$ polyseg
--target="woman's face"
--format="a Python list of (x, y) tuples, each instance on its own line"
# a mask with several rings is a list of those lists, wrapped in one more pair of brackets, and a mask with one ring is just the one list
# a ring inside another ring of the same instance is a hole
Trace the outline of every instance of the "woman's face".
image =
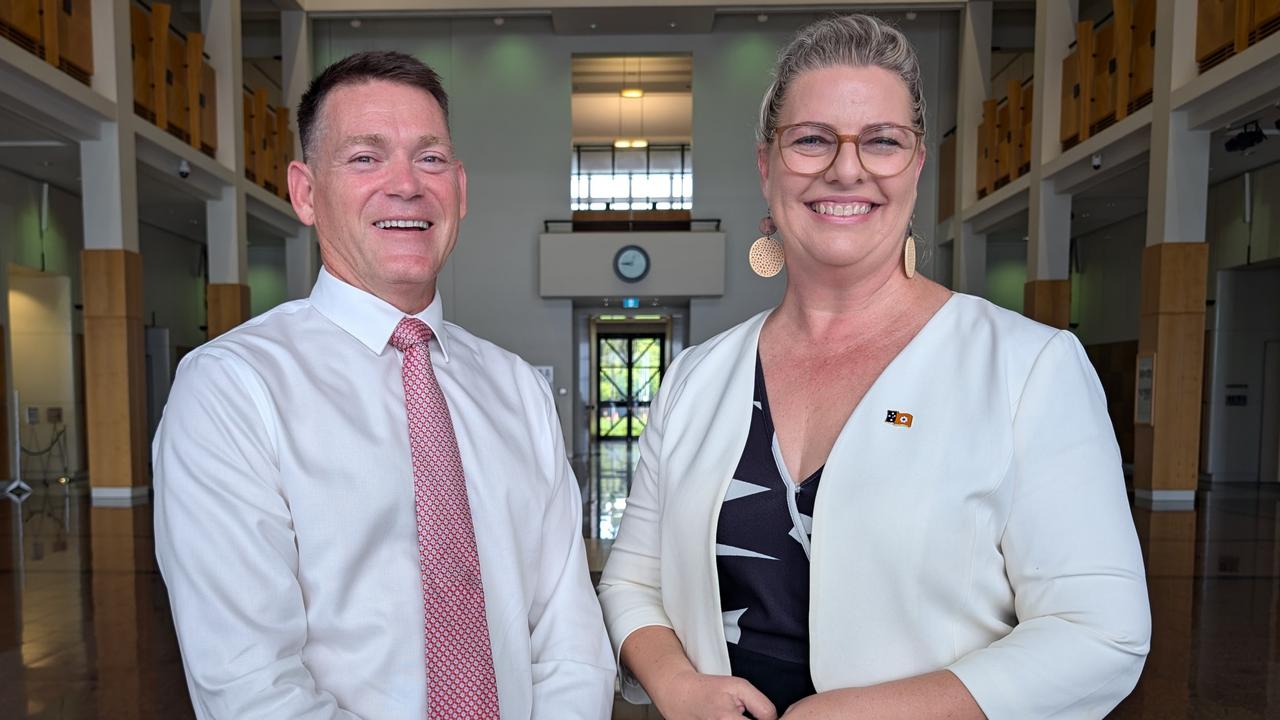
[[(782, 236), (788, 266), (792, 272), (805, 267), (832, 268), (860, 265), (874, 269), (884, 263), (898, 263), (916, 197), (916, 184), (924, 162), (923, 145), (905, 170), (893, 177), (875, 177), (862, 166), (852, 143), (840, 143), (838, 153), (830, 168), (818, 175), (801, 175), (789, 169), (780, 155), (780, 140), (776, 138), (758, 150), (758, 162), (765, 198)], [(911, 98), (905, 84), (896, 74), (879, 67), (837, 66), (803, 72), (791, 82), (779, 118), (779, 127), (800, 123), (825, 125), (844, 135), (858, 134), (868, 127), (889, 124), (913, 127)]]

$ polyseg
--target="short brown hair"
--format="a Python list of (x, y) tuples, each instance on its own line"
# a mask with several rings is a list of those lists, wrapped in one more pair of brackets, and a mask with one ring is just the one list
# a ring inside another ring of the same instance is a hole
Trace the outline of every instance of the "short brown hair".
[(304, 162), (314, 155), (314, 144), (318, 134), (317, 129), (324, 100), (331, 91), (340, 86), (379, 80), (401, 83), (418, 88), (431, 95), (438, 103), (448, 124), (448, 98), (437, 73), (415, 57), (396, 51), (367, 51), (351, 55), (329, 66), (310, 83), (298, 106), (297, 119)]

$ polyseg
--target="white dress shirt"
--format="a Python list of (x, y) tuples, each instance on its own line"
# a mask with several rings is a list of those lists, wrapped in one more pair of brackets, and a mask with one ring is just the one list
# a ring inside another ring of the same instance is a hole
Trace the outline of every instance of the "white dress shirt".
[[(1149, 648), (1150, 616), (1141, 553), (1126, 497), (1120, 458), (1101, 387), (1077, 338), (970, 296), (955, 294), (877, 378), (849, 417), (827, 457), (812, 519), (809, 624), (811, 678), (817, 691), (872, 685), (947, 668), (958, 677), (991, 720), (1102, 718), (1134, 688)], [(766, 312), (680, 355), (667, 371), (640, 442), (640, 458), (622, 522), (598, 590), (615, 649), (636, 629), (653, 625), (673, 627), (693, 665), (703, 673), (730, 674), (715, 555), (718, 515), (750, 428), (757, 343)], [(622, 693), (633, 702), (645, 699), (642, 689), (626, 674)], [(913, 416), (910, 425), (891, 422), (890, 411)]]
[[(309, 299), (285, 303), (191, 352), (181, 363), (154, 445), (156, 552), (169, 594), (193, 704), (200, 718), (352, 718), (421, 720), (427, 711), (423, 615), (412, 467), (399, 352), (387, 342), (404, 313), (322, 271)], [(542, 377), (518, 357), (443, 321), (439, 295), (418, 317), (433, 329), (432, 365), (447, 399), (458, 439), (476, 535), (502, 718), (605, 718), (611, 712), (614, 666), (584, 555), (579, 489), (567, 461), (553, 398)]]

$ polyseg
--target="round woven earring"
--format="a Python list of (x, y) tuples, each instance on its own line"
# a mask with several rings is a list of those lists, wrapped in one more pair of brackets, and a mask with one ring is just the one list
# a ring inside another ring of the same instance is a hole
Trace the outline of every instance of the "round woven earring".
[(909, 226), (907, 235), (904, 246), (903, 261), (904, 272), (907, 278), (913, 278), (916, 272), (916, 239), (911, 227)]
[(759, 222), (759, 230), (761, 235), (752, 245), (749, 251), (749, 263), (751, 268), (757, 275), (767, 278), (774, 277), (781, 271), (785, 264), (785, 256), (781, 243), (774, 237), (777, 232), (777, 227), (769, 214)]

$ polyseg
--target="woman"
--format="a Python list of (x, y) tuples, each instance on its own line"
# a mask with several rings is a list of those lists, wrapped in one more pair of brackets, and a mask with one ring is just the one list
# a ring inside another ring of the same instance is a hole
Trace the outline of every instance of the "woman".
[[(780, 231), (788, 281), (782, 304), (682, 354), (669, 369), (645, 433), (631, 494), (599, 591), (629, 700), (652, 698), (665, 718), (981, 718), (1102, 717), (1133, 688), (1148, 650), (1150, 622), (1141, 557), (1130, 517), (1117, 449), (1100, 386), (1076, 338), (916, 276), (910, 223), (924, 157), (924, 112), (918, 61), (903, 35), (878, 20), (857, 15), (825, 20), (804, 29), (782, 53), (760, 115), (758, 166), (769, 213), (763, 229)], [(767, 258), (773, 238), (761, 238), (753, 254)]]

